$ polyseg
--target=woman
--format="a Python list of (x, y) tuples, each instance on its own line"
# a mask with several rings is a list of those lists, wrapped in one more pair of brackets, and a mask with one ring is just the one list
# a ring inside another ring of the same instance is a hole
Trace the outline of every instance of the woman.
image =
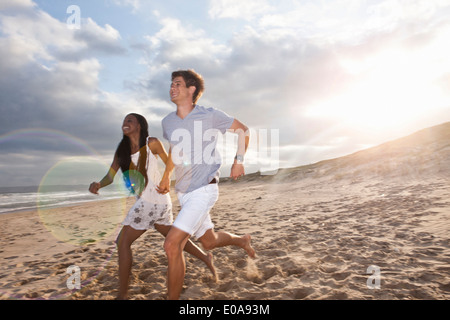
[[(131, 113), (125, 117), (122, 128), (123, 138), (118, 146), (109, 173), (99, 182), (93, 182), (89, 188), (90, 193), (98, 194), (98, 190), (112, 183), (117, 171), (121, 168), (127, 187), (136, 194), (137, 200), (122, 223), (124, 225), (116, 241), (118, 247), (119, 261), (119, 290), (118, 299), (127, 299), (129, 278), (131, 273), (132, 259), (131, 244), (148, 229), (153, 228), (165, 236), (169, 231), (173, 220), (171, 200), (169, 194), (161, 194), (157, 192), (156, 188), (161, 178), (157, 168), (157, 156), (159, 156), (166, 165), (168, 156), (161, 142), (156, 138), (149, 137), (147, 120), (139, 114)], [(203, 261), (216, 277), (211, 254), (207, 254), (189, 240), (184, 250)]]

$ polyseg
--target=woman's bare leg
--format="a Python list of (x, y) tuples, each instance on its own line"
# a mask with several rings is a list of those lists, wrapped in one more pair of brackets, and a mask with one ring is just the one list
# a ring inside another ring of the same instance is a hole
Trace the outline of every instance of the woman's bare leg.
[(118, 249), (119, 261), (119, 293), (116, 299), (123, 300), (128, 298), (128, 292), (129, 280), (131, 272), (132, 262), (132, 253), (131, 246), (133, 242), (143, 234), (146, 230), (136, 230), (129, 226), (124, 226), (121, 231), (116, 241)]

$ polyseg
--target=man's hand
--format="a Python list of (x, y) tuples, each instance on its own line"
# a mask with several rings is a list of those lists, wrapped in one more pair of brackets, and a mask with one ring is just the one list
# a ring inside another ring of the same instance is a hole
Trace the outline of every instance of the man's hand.
[(159, 186), (156, 187), (157, 192), (161, 194), (167, 194), (170, 190), (170, 178), (167, 178), (163, 177), (159, 185)]
[(98, 191), (101, 187), (100, 183), (98, 182), (94, 182), (90, 184), (89, 190), (91, 193), (96, 194), (98, 195)]
[(238, 164), (236, 163), (232, 165), (230, 177), (234, 179), (234, 180), (238, 180), (238, 178), (245, 175), (244, 165), (242, 164)]

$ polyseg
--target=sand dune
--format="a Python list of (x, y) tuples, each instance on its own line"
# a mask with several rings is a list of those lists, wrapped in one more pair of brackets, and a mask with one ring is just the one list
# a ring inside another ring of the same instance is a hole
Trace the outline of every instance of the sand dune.
[[(220, 279), (215, 283), (202, 263), (187, 254), (187, 272), (181, 299), (450, 299), (450, 289), (450, 122), (388, 143), (344, 157), (297, 168), (283, 169), (273, 176), (249, 175), (239, 182), (223, 180), (220, 187), (220, 197), (211, 214), (217, 228), (240, 234), (250, 233), (257, 253), (256, 260), (249, 260), (242, 250), (227, 247), (213, 250)], [(117, 293), (117, 252), (113, 241), (118, 231), (118, 221), (134, 200), (129, 199), (123, 211), (111, 214), (118, 205), (115, 201), (86, 204), (69, 208), (51, 209), (63, 221), (71, 221), (64, 226), (69, 235), (58, 238), (49, 229), (37, 212), (19, 213), (0, 215), (0, 257), (0, 299), (114, 299)], [(148, 232), (133, 245), (134, 261), (130, 292), (131, 299), (165, 299), (167, 261), (162, 247), (163, 237), (154, 232)], [(70, 276), (66, 269), (72, 265), (79, 266), (81, 273), (81, 290), (68, 290), (66, 281)], [(175, 214), (179, 206), (174, 198)], [(94, 216), (98, 225), (92, 223)]]

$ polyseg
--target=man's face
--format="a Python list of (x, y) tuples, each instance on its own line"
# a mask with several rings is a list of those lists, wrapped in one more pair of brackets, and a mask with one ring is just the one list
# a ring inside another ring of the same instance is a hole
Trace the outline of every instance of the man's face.
[(177, 103), (188, 102), (192, 102), (193, 91), (194, 93), (195, 91), (195, 87), (193, 87), (187, 88), (184, 80), (181, 76), (173, 79), (170, 89), (170, 95), (171, 101), (177, 104)]

